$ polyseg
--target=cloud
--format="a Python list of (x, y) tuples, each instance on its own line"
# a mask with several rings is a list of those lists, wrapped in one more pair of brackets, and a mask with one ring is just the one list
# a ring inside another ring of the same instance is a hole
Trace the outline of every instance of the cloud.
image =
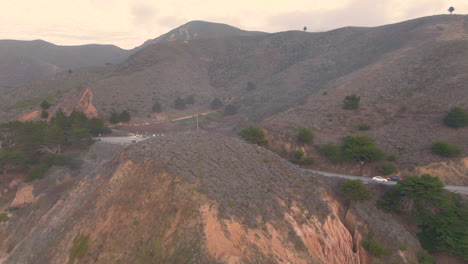
[(290, 12), (270, 16), (267, 20), (266, 27), (273, 31), (296, 30), (300, 30), (303, 26), (307, 26), (310, 31), (323, 31), (348, 26), (378, 26), (418, 17), (446, 13), (445, 9), (446, 3), (443, 3), (439, 0), (417, 0), (413, 1), (399, 0), (352, 0), (341, 7), (330, 10), (310, 10)]
[(149, 4), (141, 2), (131, 3), (131, 8), (130, 10), (132, 18), (132, 21), (135, 26), (142, 26), (149, 30), (151, 30), (154, 26), (154, 24), (157, 12), (156, 8)]

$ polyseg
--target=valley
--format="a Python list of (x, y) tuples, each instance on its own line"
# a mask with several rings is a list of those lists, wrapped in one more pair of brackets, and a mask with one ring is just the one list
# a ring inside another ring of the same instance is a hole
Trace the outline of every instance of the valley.
[[(0, 263), (363, 263), (465, 263), (467, 252), (468, 143), (468, 15), (436, 15), (375, 27), (346, 27), (324, 32), (290, 31), (271, 33), (244, 30), (224, 24), (193, 20), (128, 51), (111, 45), (58, 46), (44, 41), (0, 40), (0, 223)], [(376, 175), (405, 178), (397, 183), (371, 181)]]

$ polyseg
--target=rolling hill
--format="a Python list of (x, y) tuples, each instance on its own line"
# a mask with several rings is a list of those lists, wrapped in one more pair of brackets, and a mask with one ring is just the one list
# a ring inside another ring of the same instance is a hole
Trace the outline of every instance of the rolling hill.
[[(296, 127), (307, 127), (316, 131), (316, 144), (337, 140), (347, 135), (359, 133), (371, 135), (388, 154), (398, 156), (398, 163), (404, 168), (451, 161), (431, 154), (429, 148), (433, 141), (444, 140), (468, 150), (467, 129), (453, 129), (442, 126), (441, 119), (454, 106), (468, 108), (467, 86), (468, 80), (468, 16), (456, 15), (440, 15), (372, 28), (343, 28), (327, 32), (313, 33), (294, 31), (274, 33), (246, 32), (226, 25), (195, 21), (180, 27), (142, 46), (120, 64), (109, 67), (101, 74), (88, 74), (81, 81), (79, 76), (71, 81), (69, 87), (80, 87), (86, 89), (70, 89), (58, 93), (48, 85), (58, 87), (60, 83), (53, 78), (5, 93), (1, 100), (3, 119), (18, 117), (38, 108), (24, 99), (34, 96), (36, 101), (53, 96), (56, 109), (63, 108), (71, 110), (78, 105), (85, 111), (107, 117), (114, 111), (129, 109), (134, 117), (149, 118), (153, 117), (152, 106), (158, 100), (166, 113), (179, 113), (173, 107), (175, 98), (194, 95), (199, 109), (205, 111), (213, 98), (218, 97), (226, 104), (234, 104), (239, 110), (236, 123), (229, 124), (227, 130), (238, 130), (242, 124), (250, 122), (258, 123), (269, 130), (292, 135)], [(353, 93), (361, 97), (361, 109), (354, 111), (342, 110), (343, 99)], [(369, 124), (373, 129), (363, 132), (358, 130), (359, 124)], [(450, 173), (463, 176), (467, 174), (452, 166)], [(305, 151), (317, 156), (315, 147)], [(87, 102), (79, 103), (80, 98), (84, 98)], [(193, 114), (195, 110), (191, 110), (185, 115)]]
[[(13, 212), (9, 221), (1, 226), (2, 240), (0, 255), (6, 263), (243, 263), (373, 263), (377, 260), (386, 263), (416, 261), (416, 253), (422, 249), (414, 236), (405, 227), (383, 212), (372, 209), (373, 201), (345, 210), (341, 207), (342, 201), (313, 175), (308, 175), (277, 155), (263, 148), (221, 135), (204, 133), (181, 133), (158, 139), (152, 139), (136, 144), (120, 153), (114, 152), (116, 157), (88, 174), (65, 177), (62, 171), (42, 181), (29, 185), (33, 196), (40, 198), (29, 200), (31, 204)], [(374, 234), (389, 252), (383, 260), (373, 257), (360, 245), (370, 231)], [(106, 143), (98, 143), (90, 152), (102, 151)], [(399, 249), (400, 245), (408, 245), (404, 252)]]
[(2, 90), (26, 83), (30, 81), (38, 80), (61, 71), (66, 71), (84, 67), (104, 65), (107, 63), (118, 63), (123, 61), (128, 55), (128, 51), (124, 50), (112, 45), (93, 45), (71, 46), (58, 46), (42, 40), (27, 41), (7, 40), (0, 40), (0, 88)]

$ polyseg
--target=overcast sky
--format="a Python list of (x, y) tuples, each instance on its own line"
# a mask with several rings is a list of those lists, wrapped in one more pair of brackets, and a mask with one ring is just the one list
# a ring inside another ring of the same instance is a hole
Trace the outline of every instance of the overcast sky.
[(60, 45), (77, 45), (93, 43), (112, 44), (128, 49), (142, 44), (145, 40), (154, 38), (189, 21), (196, 20), (224, 23), (246, 30), (273, 32), (302, 29), (306, 25), (309, 31), (324, 31), (345, 26), (377, 26), (425, 16), (448, 13), (447, 9), (451, 6), (455, 7), (455, 14), (468, 14), (468, 0), (289, 0), (285, 1), (273, 0), (116, 0), (0, 0), (0, 39), (10, 39), (27, 40), (42, 39)]

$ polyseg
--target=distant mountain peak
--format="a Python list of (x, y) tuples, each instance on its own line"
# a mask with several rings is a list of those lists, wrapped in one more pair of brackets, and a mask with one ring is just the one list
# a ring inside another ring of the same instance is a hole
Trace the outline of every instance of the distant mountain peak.
[(190, 21), (154, 39), (148, 40), (142, 46), (138, 47), (141, 48), (154, 43), (166, 42), (175, 41), (187, 41), (197, 39), (205, 39), (220, 38), (236, 36), (251, 36), (265, 33), (261, 32), (247, 31), (225, 24), (221, 23), (210, 22), (198, 20), (193, 20), (195, 21)]

